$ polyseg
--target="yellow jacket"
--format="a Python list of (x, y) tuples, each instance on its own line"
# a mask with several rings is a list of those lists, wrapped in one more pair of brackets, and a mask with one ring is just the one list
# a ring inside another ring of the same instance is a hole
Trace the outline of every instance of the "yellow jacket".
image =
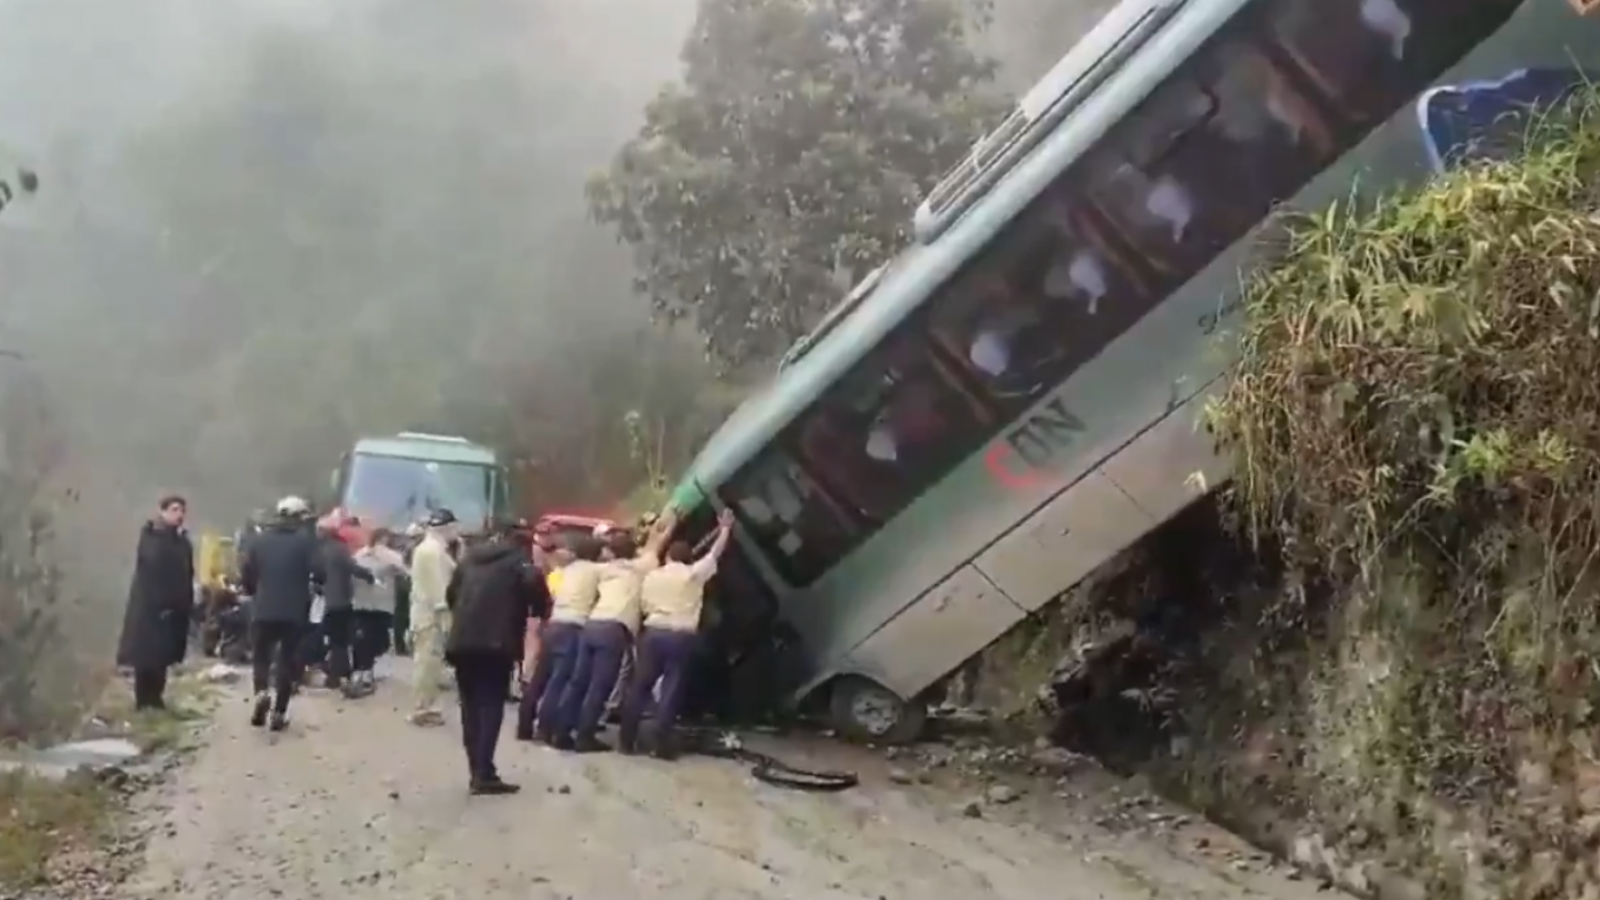
[(202, 587), (215, 590), (221, 588), (225, 580), (233, 576), (235, 563), (233, 542), (215, 533), (207, 532), (201, 535), (197, 554), (198, 558), (197, 577)]

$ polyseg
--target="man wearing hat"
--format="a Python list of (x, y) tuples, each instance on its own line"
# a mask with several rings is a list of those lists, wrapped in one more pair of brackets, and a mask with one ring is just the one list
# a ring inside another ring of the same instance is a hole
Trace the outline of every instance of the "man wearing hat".
[(438, 509), (427, 520), (424, 536), (414, 551), (411, 564), (410, 641), (415, 662), (414, 683), (415, 706), (408, 719), (413, 725), (436, 726), (444, 724), (444, 716), (437, 706), (444, 672), (444, 641), (449, 632), (449, 614), (446, 591), (456, 566), (450, 547), (457, 539), (457, 519), (450, 510)]

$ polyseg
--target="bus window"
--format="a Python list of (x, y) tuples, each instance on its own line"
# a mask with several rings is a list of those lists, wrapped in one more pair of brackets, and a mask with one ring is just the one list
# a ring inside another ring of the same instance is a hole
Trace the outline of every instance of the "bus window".
[(1025, 410), (1151, 307), (1149, 293), (1132, 266), (1110, 246), (1101, 228), (1083, 214), (1082, 203), (1060, 191), (1050, 191), (1019, 218), (975, 267), (948, 285), (932, 303), (932, 332), (935, 340), (969, 369), (1007, 420)]
[(1088, 166), (1101, 177), (1090, 177), (1091, 197), (1141, 256), (1156, 264), (1168, 278), (1167, 289), (1178, 286), (1265, 217), (1274, 204), (1290, 196), (1334, 158), (1337, 148), (1331, 126), (1295, 88), (1279, 67), (1242, 35), (1215, 40), (1179, 69), (1178, 75), (1110, 135)]
[[(719, 649), (743, 648), (753, 642), (777, 614), (776, 599), (736, 541), (726, 549), (718, 565), (717, 575), (707, 587), (707, 600), (702, 613), (701, 632), (710, 635)], [(708, 504), (700, 504), (679, 521), (673, 538), (688, 542), (697, 557), (707, 552), (716, 535), (716, 511)]]
[(893, 339), (868, 357), (829, 391), (800, 422), (800, 446), (807, 468), (838, 490), (842, 500), (865, 519), (877, 525), (887, 521), (979, 445), (990, 430), (968, 396), (933, 359), (930, 346), (915, 332)]
[(1292, 60), (1296, 68), (1364, 133), (1390, 116), (1394, 110), (1412, 99), (1441, 73), (1502, 23), (1522, 0), (1274, 0), (1264, 6), (1266, 39)]
[(802, 468), (779, 449), (770, 449), (754, 460), (723, 487), (722, 497), (782, 577), (795, 586), (806, 586), (851, 547), (853, 534), (841, 511)]

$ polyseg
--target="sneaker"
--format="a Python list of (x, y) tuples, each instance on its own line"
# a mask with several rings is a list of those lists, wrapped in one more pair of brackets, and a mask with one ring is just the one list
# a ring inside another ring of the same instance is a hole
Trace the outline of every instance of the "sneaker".
[(269, 732), (282, 732), (286, 730), (288, 726), (288, 721), (285, 714), (279, 713), (273, 713), (270, 717), (268, 725)]
[(258, 694), (254, 700), (250, 722), (253, 727), (259, 728), (265, 726), (270, 710), (271, 699), (269, 694)]
[(420, 727), (437, 727), (446, 724), (443, 714), (436, 710), (418, 710), (408, 715), (408, 723)]
[(573, 738), (569, 735), (557, 735), (545, 738), (545, 743), (557, 750), (564, 751), (570, 751), (574, 750), (576, 746)]
[(572, 748), (574, 752), (585, 754), (590, 753), (596, 753), (611, 752), (613, 748), (593, 735), (581, 735), (572, 742)]
[(520, 786), (497, 779), (474, 780), (469, 787), (470, 794), (474, 796), (507, 796), (517, 794), (521, 790)]

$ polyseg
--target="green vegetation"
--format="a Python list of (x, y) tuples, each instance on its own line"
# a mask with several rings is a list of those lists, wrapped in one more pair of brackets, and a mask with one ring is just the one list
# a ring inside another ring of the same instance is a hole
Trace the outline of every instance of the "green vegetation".
[(1238, 464), (1229, 500), (1245, 536), (1282, 564), (1290, 587), (1265, 606), (1254, 630), (1271, 686), (1249, 691), (1278, 718), (1299, 720), (1268, 754), (1289, 750), (1302, 797), (1324, 822), (1373, 830), (1400, 860), (1429, 877), (1441, 897), (1470, 884), (1492, 896), (1572, 896), (1595, 875), (1588, 843), (1600, 812), (1600, 762), (1595, 701), (1600, 689), (1600, 305), (1600, 192), (1600, 98), (1586, 95), (1536, 127), (1529, 153), (1514, 163), (1480, 164), (1444, 176), (1423, 191), (1293, 222), (1287, 254), (1248, 285), (1240, 365), (1207, 418)]
[(91, 776), (72, 776), (63, 781), (54, 781), (18, 773), (2, 773), (0, 777), (0, 892), (21, 891), (45, 879), (51, 861), (64, 851), (91, 845), (105, 834), (114, 805), (106, 788)]
[(820, 0), (705, 0), (684, 49), (684, 82), (664, 88), (646, 109), (644, 127), (588, 189), (592, 212), (632, 248), (641, 286), (661, 319), (692, 323), (712, 357), (728, 367), (772, 361), (843, 296), (848, 284), (884, 262), (905, 243), (915, 202), (1003, 108), (989, 88), (996, 64), (972, 51), (968, 37), (988, 22), (987, 5), (960, 0), (895, 0), (863, 5)]

